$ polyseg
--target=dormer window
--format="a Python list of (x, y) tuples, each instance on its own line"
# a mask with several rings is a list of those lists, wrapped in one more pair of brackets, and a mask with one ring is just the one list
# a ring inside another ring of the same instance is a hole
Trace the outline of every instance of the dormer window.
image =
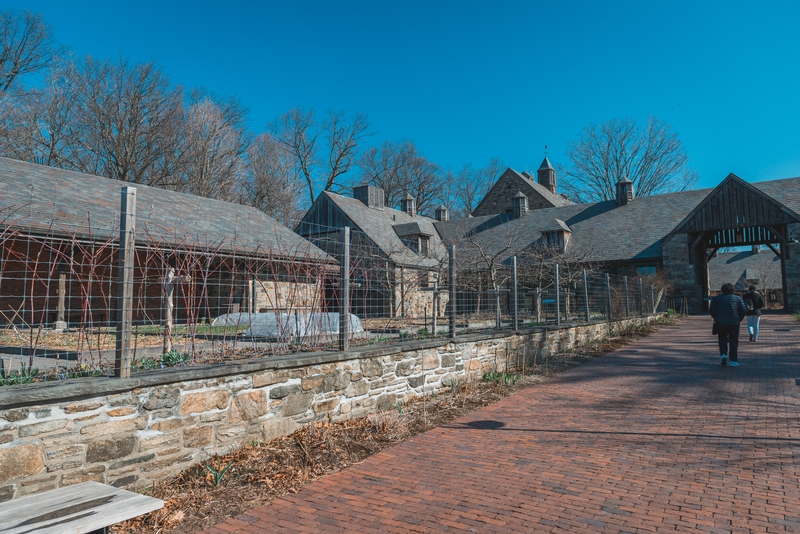
[(572, 232), (568, 225), (563, 221), (559, 219), (554, 219), (551, 223), (547, 224), (541, 231), (542, 236), (541, 241), (542, 247), (553, 251), (564, 252), (568, 245)]
[(546, 247), (552, 249), (563, 251), (565, 247), (565, 232), (561, 231), (551, 231), (543, 233), (543, 241)]
[(428, 226), (415, 222), (395, 225), (394, 224), (393, 228), (403, 244), (417, 254), (428, 255), (430, 247), (430, 239), (433, 234), (432, 226)]

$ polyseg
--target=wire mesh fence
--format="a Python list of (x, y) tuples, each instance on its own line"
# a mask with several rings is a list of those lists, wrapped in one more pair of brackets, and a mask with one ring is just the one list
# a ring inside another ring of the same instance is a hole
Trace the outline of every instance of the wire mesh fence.
[(518, 262), (516, 257), (493, 266), (458, 262), (457, 246), (436, 248), (424, 235), (403, 236), (403, 249), (389, 250), (376, 244), (361, 230), (301, 224), (296, 232), (306, 238), (241, 245), (234, 239), (215, 239), (178, 227), (134, 226), (126, 234), (124, 202), (119, 212), (100, 221), (89, 216), (79, 224), (34, 225), (37, 214), (22, 215), (20, 207), (0, 214), (0, 385), (93, 376), (127, 376), (132, 373), (184, 365), (217, 363), (323, 350), (345, 350), (351, 346), (453, 335), (480, 330), (620, 319), (654, 313), (663, 293), (648, 278), (613, 276), (568, 265)]

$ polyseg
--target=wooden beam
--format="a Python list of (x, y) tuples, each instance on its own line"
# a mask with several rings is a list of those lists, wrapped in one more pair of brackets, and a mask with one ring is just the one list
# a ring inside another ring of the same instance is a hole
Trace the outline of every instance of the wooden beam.
[(772, 244), (768, 243), (765, 244), (775, 253), (776, 257), (777, 256), (781, 259), (783, 259), (781, 252), (772, 246)]

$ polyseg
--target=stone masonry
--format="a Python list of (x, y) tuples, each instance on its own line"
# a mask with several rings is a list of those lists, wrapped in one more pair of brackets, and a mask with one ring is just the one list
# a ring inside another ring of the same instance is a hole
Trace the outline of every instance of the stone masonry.
[(540, 327), (516, 332), (471, 334), (453, 340), (439, 339), (360, 348), (347, 353), (323, 353), (258, 360), (232, 365), (199, 366), (142, 373), (131, 379), (88, 379), (0, 388), (0, 501), (91, 480), (119, 487), (143, 488), (174, 475), (213, 456), (253, 442), (267, 441), (290, 433), (302, 425), (317, 420), (336, 421), (396, 408), (396, 403), (449, 388), (452, 382), (479, 380), (484, 372), (513, 370), (526, 358), (568, 350), (572, 346), (602, 337), (620, 324), (598, 323), (580, 326)]

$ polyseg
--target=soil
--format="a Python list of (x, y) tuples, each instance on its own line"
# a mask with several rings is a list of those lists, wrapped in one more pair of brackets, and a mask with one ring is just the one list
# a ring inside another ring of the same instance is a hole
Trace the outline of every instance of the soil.
[(252, 443), (231, 454), (214, 458), (141, 492), (165, 500), (163, 509), (111, 527), (111, 533), (182, 534), (194, 533), (289, 493), (296, 493), (308, 483), (362, 461), (371, 455), (433, 428), (448, 423), (465, 414), (503, 399), (522, 389), (531, 387), (582, 362), (604, 355), (634, 340), (647, 335), (669, 321), (659, 323), (628, 329), (616, 337), (579, 348), (567, 354), (560, 354), (543, 361), (532, 362), (524, 374), (493, 373), (485, 375), (483, 381), (459, 384), (451, 391), (413, 400), (395, 410), (336, 423), (314, 422), (291, 434), (266, 443)]

